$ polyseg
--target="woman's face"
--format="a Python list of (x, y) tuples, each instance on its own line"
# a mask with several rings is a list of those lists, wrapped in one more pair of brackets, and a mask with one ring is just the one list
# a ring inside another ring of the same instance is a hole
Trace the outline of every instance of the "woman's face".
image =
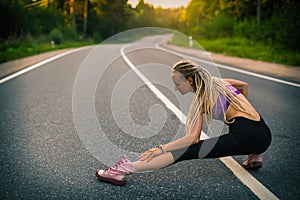
[(183, 95), (189, 92), (194, 92), (194, 90), (191, 85), (193, 84), (193, 82), (192, 78), (188, 78), (188, 80), (184, 78), (181, 74), (177, 72), (173, 72), (172, 75), (172, 81), (174, 82), (175, 86), (175, 90), (177, 90)]

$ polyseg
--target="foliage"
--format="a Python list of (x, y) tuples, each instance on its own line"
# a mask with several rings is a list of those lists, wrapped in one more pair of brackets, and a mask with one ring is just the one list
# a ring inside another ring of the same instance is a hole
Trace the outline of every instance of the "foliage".
[(251, 39), (255, 41), (259, 41), (269, 45), (273, 44), (278, 46), (279, 45), (286, 49), (293, 49), (299, 51), (300, 40), (299, 42), (300, 35), (300, 21), (299, 23), (300, 14), (297, 9), (297, 7), (292, 4), (283, 4), (280, 8), (278, 7), (276, 8), (270, 17), (258, 23), (256, 18), (248, 18), (243, 20), (239, 22), (234, 25), (234, 33), (238, 36), (242, 36)]
[(25, 10), (18, 4), (14, 2), (10, 2), (7, 0), (3, 0), (5, 1), (0, 1), (0, 24), (1, 28), (0, 35), (1, 39), (5, 39), (9, 37), (10, 36), (19, 37), (22, 33), (22, 27), (24, 27), (26, 23)]
[[(300, 52), (296, 52), (289, 50), (285, 50), (277, 46), (271, 45), (267, 45), (263, 42), (259, 42), (244, 38), (237, 37), (233, 38), (229, 37), (228, 38), (208, 39), (197, 39), (198, 45), (195, 44), (195, 48), (201, 48), (201, 50), (205, 50), (209, 52), (219, 53), (224, 55), (233, 56), (252, 59), (259, 60), (276, 63), (280, 63), (293, 66), (300, 66)], [(189, 47), (188, 41), (181, 38), (174, 37), (172, 41), (172, 44), (178, 45), (186, 47)]]
[[(91, 38), (97, 43), (120, 32), (133, 28), (154, 26), (174, 29), (182, 32), (195, 38), (214, 41), (220, 38), (239, 38), (238, 41), (242, 38), (289, 52), (294, 52), (297, 56), (300, 51), (300, 22), (299, 1), (295, 0), (211, 0), (191, 0), (189, 4), (186, 8), (169, 9), (155, 8), (141, 0), (134, 9), (126, 0), (38, 0), (34, 1), (30, 0), (0, 0), (0, 39), (2, 52), (12, 52), (11, 48), (16, 48), (18, 41), (20, 46), (28, 45), (28, 50), (34, 52), (37, 47), (31, 45), (32, 40), (38, 40), (42, 37), (44, 42), (49, 43), (49, 40), (54, 40), (58, 43), (68, 41), (80, 41)], [(237, 44), (231, 45), (222, 40), (229, 48), (233, 48)]]
[[(300, 20), (299, 3), (295, 0), (252, 0), (242, 1), (220, 0), (212, 0), (208, 1), (202, 0), (192, 0), (185, 12), (182, 13), (180, 20), (184, 22), (184, 26), (180, 27), (188, 34), (198, 38), (207, 39), (214, 39), (234, 36), (241, 38), (245, 38), (268, 45), (272, 45), (288, 51), (292, 50), (298, 52), (300, 51)], [(261, 13), (257, 10), (259, 1), (261, 4)]]
[(0, 44), (0, 63), (5, 62), (16, 59), (37, 54), (44, 52), (51, 51), (59, 49), (63, 49), (67, 48), (84, 46), (93, 44), (93, 41), (89, 40), (81, 41), (64, 41), (64, 43), (59, 45), (52, 46), (50, 42), (45, 38), (40, 38), (32, 40), (24, 39), (11, 39), (4, 42)]
[(95, 0), (91, 2), (91, 13), (89, 13), (93, 16), (91, 18), (92, 22), (88, 24), (90, 24), (88, 28), (88, 33), (91, 34), (93, 30), (94, 32), (98, 32), (102, 39), (108, 38), (108, 37), (118, 33), (127, 29), (127, 22), (129, 18), (130, 12), (129, 14), (130, 8), (127, 3), (127, 0), (117, 0), (113, 1), (105, 0)]
[(226, 37), (232, 36), (234, 32), (234, 25), (235, 19), (231, 17), (227, 14), (225, 13), (223, 13), (211, 20), (204, 21), (201, 25), (202, 26), (198, 26), (198, 32), (194, 33), (197, 35), (199, 35), (205, 38), (211, 39), (215, 38)]
[(60, 30), (56, 28), (57, 29), (53, 29), (50, 34), (50, 40), (54, 42), (56, 44), (61, 44), (63, 39), (63, 36)]

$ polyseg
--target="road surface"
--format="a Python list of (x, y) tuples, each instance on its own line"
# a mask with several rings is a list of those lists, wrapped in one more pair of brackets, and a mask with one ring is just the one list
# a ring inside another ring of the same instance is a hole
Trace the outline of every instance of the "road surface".
[[(182, 130), (182, 122), (176, 116), (139, 78), (128, 66), (128, 61), (159, 89), (172, 103), (186, 112), (185, 97), (181, 97), (173, 89), (170, 77), (166, 75), (168, 68), (159, 66), (170, 66), (184, 56), (184, 51), (180, 56), (158, 46), (163, 36), (147, 37), (135, 43), (121, 44), (106, 44), (93, 50), (89, 48), (81, 49), (46, 63), (37, 68), (0, 84), (0, 193), (1, 199), (256, 199), (261, 198), (239, 179), (240, 178), (219, 159), (197, 160), (182, 162), (161, 170), (128, 176), (126, 186), (118, 187), (98, 181), (94, 176), (96, 168), (104, 168), (105, 164), (97, 153), (84, 137), (94, 138), (94, 127), (92, 119), (83, 119), (83, 124), (78, 124), (74, 118), (74, 95), (76, 84), (89, 85), (78, 83), (81, 66), (90, 61), (93, 65), (95, 73), (88, 73), (92, 77), (86, 77), (87, 84), (101, 73), (96, 82), (93, 100), (96, 119), (101, 129), (115, 146), (125, 151), (138, 153), (171, 140)], [(299, 163), (299, 142), (300, 96), (299, 87), (219, 67), (219, 75), (243, 80), (249, 83), (249, 99), (259, 111), (272, 130), (273, 138), (271, 146), (264, 154), (264, 167), (257, 171), (249, 172), (251, 176), (266, 188), (268, 194), (273, 194), (272, 198), (287, 199), (299, 199), (300, 195), (298, 184), (300, 180)], [(164, 122), (158, 133), (152, 136), (146, 135), (158, 131), (150, 129), (136, 137), (123, 132), (124, 127), (130, 131), (129, 122), (122, 118), (116, 122), (112, 107), (121, 103), (114, 92), (123, 85), (129, 84), (128, 79), (136, 84), (130, 94), (128, 112), (133, 122), (139, 127), (146, 127), (153, 122), (156, 128), (161, 125), (159, 118), (161, 116)], [(210, 67), (208, 63), (195, 58), (194, 62)], [(154, 112), (152, 120), (148, 109), (156, 109), (165, 111)], [(235, 156), (236, 162), (241, 164), (245, 156)], [(80, 128), (91, 131), (83, 136), (80, 132)], [(128, 60), (126, 61), (122, 55), (122, 50)], [(96, 143), (103, 144), (95, 138)], [(158, 80), (166, 82), (160, 84)], [(91, 107), (87, 104), (87, 110)], [(159, 112), (160, 116), (154, 114)], [(84, 60), (88, 56), (89, 60)]]

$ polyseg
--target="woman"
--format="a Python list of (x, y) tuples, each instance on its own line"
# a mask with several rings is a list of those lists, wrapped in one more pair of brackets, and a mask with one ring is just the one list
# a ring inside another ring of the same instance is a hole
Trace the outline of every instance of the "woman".
[[(172, 79), (175, 85), (175, 89), (184, 94), (191, 92), (195, 93), (188, 115), (186, 125), (185, 136), (175, 141), (150, 149), (139, 156), (139, 160), (135, 162), (129, 161), (125, 156), (112, 167), (96, 171), (96, 177), (103, 181), (107, 181), (117, 185), (125, 185), (125, 176), (132, 173), (163, 168), (180, 161), (192, 159), (207, 158), (214, 158), (237, 155), (248, 155), (247, 159), (243, 162), (243, 167), (247, 169), (257, 169), (262, 167), (262, 158), (261, 153), (267, 150), (271, 142), (271, 134), (270, 130), (260, 115), (253, 107), (247, 99), (247, 93), (248, 85), (244, 82), (236, 80), (212, 77), (208, 71), (198, 65), (187, 60), (181, 60), (172, 67)], [(208, 129), (210, 130), (212, 119), (223, 120), (229, 127), (229, 133), (221, 136), (204, 140), (200, 140), (200, 136), (203, 124), (203, 117), (205, 116)]]

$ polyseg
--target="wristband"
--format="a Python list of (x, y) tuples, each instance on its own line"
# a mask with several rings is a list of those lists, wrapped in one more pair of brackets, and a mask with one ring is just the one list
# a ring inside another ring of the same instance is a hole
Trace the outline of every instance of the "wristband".
[(162, 151), (160, 152), (165, 153), (167, 152), (163, 149), (163, 145), (159, 145), (158, 148)]

